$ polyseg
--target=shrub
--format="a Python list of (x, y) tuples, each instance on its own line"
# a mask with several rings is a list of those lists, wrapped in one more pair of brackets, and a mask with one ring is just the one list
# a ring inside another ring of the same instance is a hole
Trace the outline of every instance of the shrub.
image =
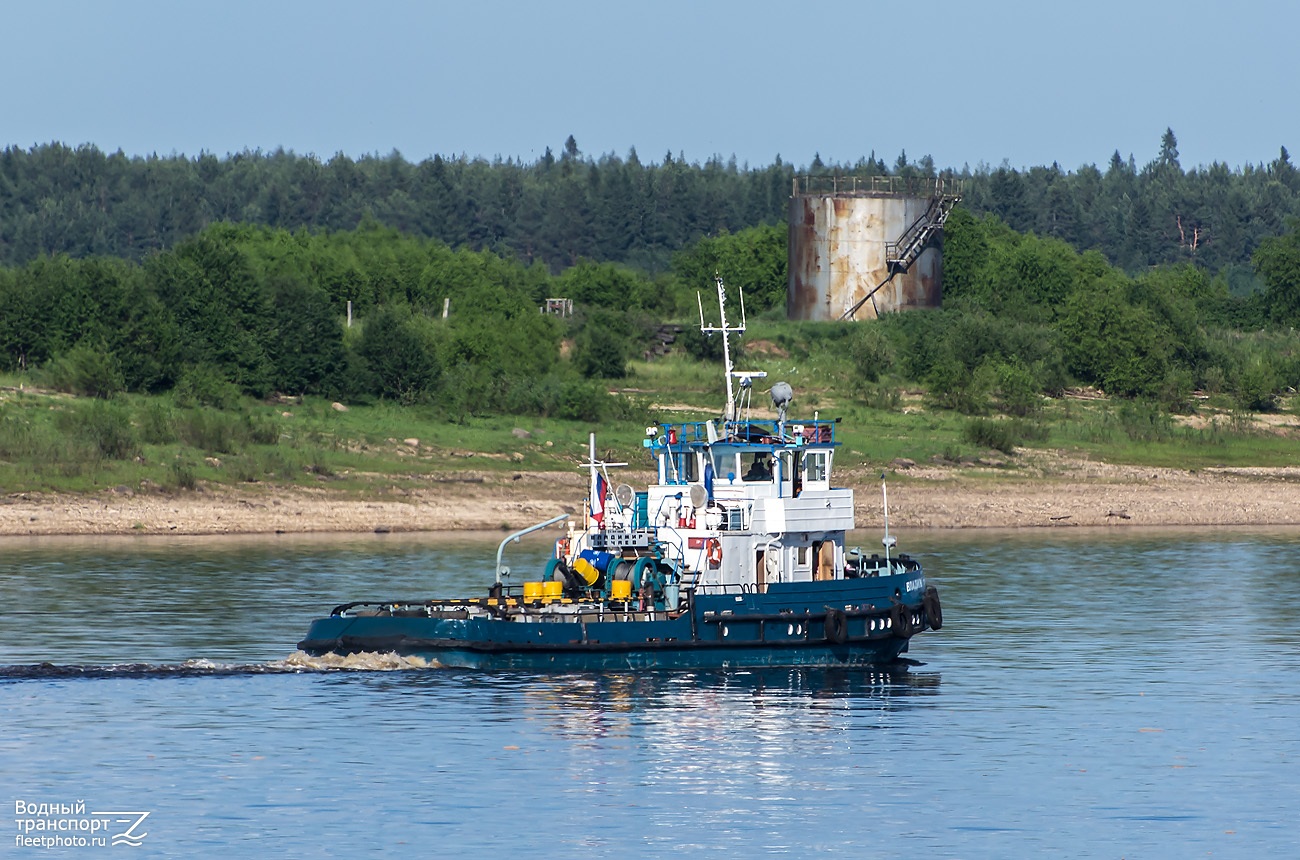
[(148, 444), (161, 445), (171, 444), (177, 440), (176, 423), (176, 417), (173, 409), (162, 400), (151, 400), (146, 405), (141, 418), (141, 431), (144, 442)]
[(1035, 414), (1041, 410), (1040, 388), (1033, 372), (1018, 359), (997, 364), (994, 368), (996, 379), (996, 391), (1002, 409), (1006, 414), (1021, 417)]
[(139, 455), (139, 443), (126, 408), (120, 404), (101, 401), (96, 401), (87, 406), (60, 413), (56, 421), (56, 426), (67, 435), (87, 444), (96, 459), (125, 460)]
[(1019, 440), (1016, 428), (1011, 422), (982, 418), (976, 418), (967, 422), (963, 428), (963, 439), (976, 446), (994, 449), (1012, 455)]
[(106, 399), (126, 390), (125, 379), (119, 362), (103, 343), (92, 345), (82, 341), (65, 354), (52, 360), (46, 370), (50, 386), (58, 390), (80, 395)]
[(1118, 416), (1121, 427), (1130, 440), (1138, 442), (1155, 442), (1169, 440), (1174, 434), (1174, 426), (1171, 416), (1162, 410), (1159, 405), (1148, 401), (1137, 400), (1121, 403)]
[(251, 415), (245, 415), (243, 420), (245, 437), (246, 441), (252, 444), (265, 445), (273, 445), (278, 443), (281, 435), (281, 428), (279, 422), (270, 418), (261, 418)]
[(935, 362), (926, 380), (929, 386), (929, 399), (937, 406), (954, 410), (970, 415), (982, 414), (987, 411), (994, 378), (985, 365), (974, 373), (962, 362), (953, 357), (949, 356)]
[(896, 411), (902, 403), (902, 391), (896, 387), (880, 384), (868, 384), (862, 389), (861, 397), (864, 403), (872, 408), (884, 411)]
[(556, 411), (557, 417), (569, 420), (592, 422), (600, 421), (606, 416), (607, 403), (611, 398), (603, 387), (595, 383), (574, 381), (566, 384), (561, 392)]
[(406, 309), (386, 307), (378, 310), (366, 320), (358, 351), (373, 373), (381, 396), (407, 403), (423, 402), (436, 392), (443, 370), (428, 320), (418, 320)]
[(881, 328), (864, 322), (849, 343), (849, 356), (858, 377), (868, 382), (877, 382), (881, 375), (892, 368), (894, 361), (893, 346)]
[(193, 465), (180, 459), (172, 461), (169, 468), (170, 478), (170, 487), (174, 489), (194, 490), (197, 486), (197, 476)]
[(965, 424), (962, 432), (964, 440), (973, 445), (997, 450), (1012, 455), (1016, 447), (1028, 441), (1046, 441), (1049, 435), (1049, 431), (1046, 425), (1017, 418), (1008, 420), (998, 420), (986, 418), (974, 418)]
[(1237, 406), (1242, 409), (1254, 412), (1270, 412), (1276, 410), (1278, 402), (1276, 373), (1270, 363), (1257, 359), (1249, 363), (1239, 374), (1234, 395)]
[(584, 377), (591, 378), (619, 379), (627, 375), (627, 366), (626, 338), (604, 326), (594, 322), (585, 326), (579, 334), (575, 342), (574, 357), (575, 366)]
[(179, 437), (187, 445), (213, 453), (235, 453), (239, 446), (239, 418), (222, 412), (206, 409), (190, 409), (178, 421)]
[(182, 373), (173, 391), (173, 397), (177, 405), (186, 408), (196, 406), (208, 406), (224, 409), (234, 408), (240, 401), (240, 391), (238, 387), (226, 379), (217, 367), (207, 364), (202, 364), (189, 367)]
[(1161, 385), (1155, 391), (1156, 402), (1166, 411), (1177, 414), (1188, 414), (1194, 411), (1192, 396), (1194, 388), (1193, 377), (1191, 371), (1185, 368), (1175, 367), (1170, 369)]

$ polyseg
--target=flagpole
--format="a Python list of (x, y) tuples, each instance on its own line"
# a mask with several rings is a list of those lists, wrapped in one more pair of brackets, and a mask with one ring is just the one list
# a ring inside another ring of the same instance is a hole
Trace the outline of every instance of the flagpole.
[[(589, 435), (589, 456), (590, 478), (588, 514), (594, 521), (597, 503), (598, 481), (598, 465), (596, 459), (596, 434), (592, 431)], [(596, 524), (603, 526), (603, 516)]]
[(589, 528), (591, 522), (604, 529), (604, 504), (608, 489), (607, 469), (611, 466), (626, 466), (628, 463), (608, 463), (596, 460), (596, 451), (595, 432), (589, 435), (589, 461), (579, 466), (588, 468), (590, 472), (588, 504), (583, 528)]

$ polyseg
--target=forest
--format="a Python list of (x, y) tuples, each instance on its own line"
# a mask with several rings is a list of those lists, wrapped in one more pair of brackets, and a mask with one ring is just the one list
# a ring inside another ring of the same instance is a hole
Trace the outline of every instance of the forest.
[[(678, 349), (701, 359), (718, 347), (692, 330), (698, 291), (709, 292), (714, 271), (743, 288), (750, 313), (776, 327), (783, 318), (786, 282), (785, 206), (795, 169), (781, 161), (757, 170), (715, 160), (584, 158), (571, 137), (557, 159), (549, 152), (534, 164), (435, 158), (413, 166), (400, 157), (318, 160), (286, 153), (140, 159), (54, 145), (0, 153), (0, 368), (56, 389), (108, 399), (121, 392), (170, 393), (178, 404), (228, 405), (243, 397), (316, 395), (346, 402), (435, 403), (453, 421), (486, 414), (538, 415), (589, 421), (618, 417), (632, 407), (606, 391), (662, 340), (664, 322), (682, 323)], [(1195, 408), (1194, 392), (1224, 397), (1238, 410), (1273, 411), (1300, 383), (1300, 182), (1285, 150), (1268, 166), (1182, 170), (1171, 130), (1155, 160), (1140, 169), (1116, 155), (1107, 169), (963, 170), (965, 199), (945, 227), (944, 308), (889, 316), (873, 324), (826, 324), (807, 339), (849, 362), (852, 389), (865, 402), (884, 403), (905, 386), (923, 386), (933, 405), (969, 414), (1033, 415), (1042, 399), (1080, 385), (1177, 413)], [(873, 155), (853, 165), (811, 165), (816, 172), (934, 174), (929, 158), (887, 166)], [(540, 312), (549, 297), (573, 299), (572, 317)]]
[(340, 153), (326, 160), (287, 152), (243, 152), (220, 158), (212, 154), (136, 157), (55, 143), (0, 151), (0, 265), (22, 265), (44, 255), (110, 256), (139, 262), (151, 253), (170, 249), (216, 222), (243, 223), (290, 230), (352, 231), (368, 219), (408, 235), (544, 264), (555, 274), (583, 259), (624, 264), (652, 275), (669, 271), (674, 254), (701, 238), (783, 223), (794, 176), (806, 174), (937, 176), (962, 179), (966, 208), (974, 215), (994, 214), (1015, 231), (1062, 240), (1081, 252), (1094, 250), (1130, 275), (1160, 264), (1190, 262), (1214, 274), (1225, 273), (1232, 293), (1244, 294), (1259, 288), (1250, 260), (1262, 239), (1283, 233), (1287, 217), (1300, 215), (1300, 178), (1284, 146), (1272, 162), (1233, 167), (1220, 163), (1183, 169), (1175, 133), (1166, 129), (1145, 163), (1115, 151), (1107, 163), (1066, 169), (1057, 164), (1020, 169), (1005, 165), (938, 169), (928, 156), (913, 160), (901, 152), (890, 166), (873, 152), (851, 164), (823, 163), (819, 156), (799, 167), (780, 159), (759, 168), (712, 156), (701, 164), (666, 152), (659, 161), (642, 161), (637, 154), (585, 156), (571, 136), (555, 156), (549, 148), (536, 162), (441, 155), (412, 164), (397, 153), (351, 158)]

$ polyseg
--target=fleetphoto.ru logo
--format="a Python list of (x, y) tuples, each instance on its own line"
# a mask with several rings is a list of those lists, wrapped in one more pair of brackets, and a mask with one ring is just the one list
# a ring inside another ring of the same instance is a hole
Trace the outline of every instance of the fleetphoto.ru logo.
[(139, 847), (142, 843), (143, 838), (148, 835), (147, 832), (136, 832), (151, 813), (147, 812), (92, 812), (91, 815), (108, 817), (117, 825), (129, 825), (122, 832), (114, 834), (111, 838), (111, 845), (129, 845), (133, 847)]
[(80, 800), (69, 803), (30, 803), (15, 800), (15, 820), (18, 830), (14, 841), (17, 847), (40, 848), (129, 846), (140, 847), (148, 833), (145, 829), (145, 822), (151, 813), (147, 811), (86, 811), (85, 802)]

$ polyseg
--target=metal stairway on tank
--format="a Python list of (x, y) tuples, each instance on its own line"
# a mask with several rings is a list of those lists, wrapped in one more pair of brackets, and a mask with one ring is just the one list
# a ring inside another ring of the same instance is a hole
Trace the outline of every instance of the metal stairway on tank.
[(924, 213), (906, 229), (896, 242), (887, 242), (885, 248), (888, 273), (885, 279), (841, 315), (840, 320), (853, 319), (857, 311), (869, 301), (874, 301), (874, 295), (891, 281), (895, 275), (905, 273), (924, 251), (935, 233), (941, 230), (953, 208), (961, 199), (960, 193), (947, 193), (941, 181), (939, 181)]
[(897, 242), (886, 243), (886, 259), (891, 275), (906, 272), (926, 248), (932, 236), (942, 228), (953, 208), (961, 198), (959, 194), (936, 193), (931, 199), (925, 212), (911, 225), (904, 232)]

